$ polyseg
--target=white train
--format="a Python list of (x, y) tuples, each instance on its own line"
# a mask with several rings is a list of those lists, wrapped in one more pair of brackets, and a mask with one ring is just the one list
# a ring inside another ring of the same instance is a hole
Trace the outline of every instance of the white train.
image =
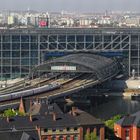
[(16, 99), (23, 97), (26, 97), (35, 95), (45, 92), (50, 91), (54, 89), (60, 88), (60, 84), (56, 83), (53, 83), (40, 87), (28, 90), (17, 92), (6, 94), (0, 95), (0, 102), (11, 100)]

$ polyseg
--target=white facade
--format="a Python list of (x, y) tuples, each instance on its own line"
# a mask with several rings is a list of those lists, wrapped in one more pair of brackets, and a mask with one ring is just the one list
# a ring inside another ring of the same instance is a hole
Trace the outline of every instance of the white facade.
[(8, 16), (8, 25), (16, 23), (15, 22), (15, 17), (13, 16)]

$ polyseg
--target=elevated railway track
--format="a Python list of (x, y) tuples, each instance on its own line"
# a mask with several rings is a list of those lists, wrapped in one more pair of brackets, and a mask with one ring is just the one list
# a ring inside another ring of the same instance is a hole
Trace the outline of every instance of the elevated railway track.
[[(46, 95), (47, 98), (53, 97), (52, 98), (55, 96), (58, 96), (56, 97), (61, 96), (68, 95), (65, 93), (67, 93), (73, 89), (75, 89), (77, 87), (83, 86), (85, 84), (91, 82), (89, 81), (93, 81), (93, 78), (92, 80), (89, 78), (92, 78), (90, 74), (85, 74), (84, 76), (83, 74), (81, 78), (84, 78), (82, 80), (78, 78), (80, 77), (74, 79), (70, 81), (66, 84), (66, 83), (63, 85), (62, 86), (60, 89), (52, 91), (53, 92), (47, 93), (46, 92), (47, 97)], [(42, 96), (41, 94), (40, 97)]]
[[(52, 95), (65, 90), (69, 89), (71, 86), (71, 88), (75, 85), (76, 85), (81, 82), (91, 74), (78, 74), (70, 78), (66, 79), (62, 78), (53, 80), (54, 81), (50, 83), (58, 83), (62, 86), (60, 88), (52, 90), (49, 92), (45, 92), (39, 95), (33, 95), (32, 97), (38, 98), (42, 97), (40, 98), (45, 98), (49, 96), (50, 95)], [(13, 99), (12, 101), (8, 100), (9, 101), (4, 101), (0, 102), (0, 105), (7, 104), (14, 104), (18, 102), (19, 102), (20, 99)], [(2, 95), (6, 95), (8, 94), (4, 94)], [(27, 98), (29, 97), (24, 97)]]
[[(20, 83), (15, 86), (5, 89), (1, 89), (0, 92), (0, 102), (1, 100), (0, 105), (12, 103), (19, 102), (19, 98), (23, 97), (25, 98), (29, 98), (29, 96), (35, 97), (38, 98), (48, 98), (48, 100), (53, 100), (56, 98), (70, 95), (71, 94), (81, 90), (101, 83), (107, 80), (112, 78), (117, 75), (119, 71), (119, 66), (118, 68), (117, 62), (111, 59), (91, 54), (72, 54), (59, 59), (47, 62), (38, 66), (33, 70), (33, 74), (38, 72), (47, 73), (52, 72), (57, 73), (57, 74), (48, 78), (37, 78), (30, 80), (26, 82), (30, 84), (26, 86), (22, 83)], [(4, 96), (5, 100), (2, 98)], [(56, 87), (52, 86), (56, 85)], [(9, 100), (13, 100), (12, 102)], [(48, 88), (50, 87), (51, 89)]]
[[(104, 81), (100, 81), (97, 79), (95, 79), (95, 75), (91, 74), (80, 74), (75, 76), (75, 77), (67, 79), (62, 78), (53, 80), (53, 82), (51, 83), (53, 83), (57, 82), (61, 84), (61, 87), (53, 90), (51, 91), (45, 92), (41, 94), (33, 95), (31, 98), (48, 98), (48, 100), (54, 100), (56, 98), (70, 95), (71, 94), (79, 91), (86, 88), (99, 84), (102, 82), (103, 82), (115, 76), (118, 73), (116, 73), (110, 77), (106, 77), (108, 78), (104, 79)], [(14, 100), (3, 101), (5, 102), (0, 102), (0, 106), (11, 105), (16, 104), (20, 102), (20, 99), (12, 99)], [(26, 98), (30, 98), (31, 97), (24, 97)]]
[(30, 89), (40, 87), (38, 86), (43, 86), (50, 83), (54, 81), (54, 79), (59, 78), (61, 74), (57, 74), (56, 76), (55, 74), (52, 76), (47, 78), (43, 77), (45, 78), (37, 78), (30, 80), (25, 80), (19, 83), (19, 81), (16, 85), (16, 83), (9, 87), (4, 88), (0, 89), (0, 94), (6, 94), (16, 92)]
[(117, 73), (114, 74), (109, 77), (107, 77), (101, 81), (98, 79), (96, 79), (94, 74), (88, 74), (82, 75), (81, 79), (77, 78), (74, 79), (70, 81), (66, 84), (63, 85), (60, 89), (54, 90), (51, 92), (44, 93), (40, 95), (36, 96), (39, 98), (45, 98), (52, 99), (52, 100), (59, 97), (67, 96), (73, 93), (77, 92), (86, 88), (91, 87), (93, 86), (101, 83), (108, 80), (117, 75)]

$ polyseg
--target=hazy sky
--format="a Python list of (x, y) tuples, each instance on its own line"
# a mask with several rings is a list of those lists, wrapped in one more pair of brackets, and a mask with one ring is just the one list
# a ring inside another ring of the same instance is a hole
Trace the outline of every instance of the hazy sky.
[(107, 10), (120, 11), (140, 11), (140, 0), (0, 0), (0, 10), (27, 10), (29, 7), (31, 10), (35, 10), (52, 11), (59, 11), (64, 10), (71, 11), (88, 12), (103, 11)]

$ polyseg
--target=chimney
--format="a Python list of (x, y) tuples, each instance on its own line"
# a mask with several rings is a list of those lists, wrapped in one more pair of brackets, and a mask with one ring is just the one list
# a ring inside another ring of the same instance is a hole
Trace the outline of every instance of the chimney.
[(21, 96), (21, 98), (19, 108), (19, 112), (23, 112), (21, 113), (25, 114), (25, 110), (23, 100)]
[(30, 98), (30, 110), (32, 106), (32, 102)]
[(54, 112), (52, 113), (53, 117), (53, 121), (56, 121), (56, 113)]
[(69, 114), (72, 115), (72, 111), (70, 109)]
[(72, 107), (72, 115), (75, 116), (76, 116), (76, 112), (77, 108), (76, 107)]
[(76, 109), (77, 108), (73, 106), (72, 109), (72, 111), (75, 111)]
[(9, 117), (7, 117), (6, 120), (9, 124)]
[(39, 140), (41, 140), (41, 130), (39, 126), (37, 125), (35, 128), (37, 131), (39, 138)]
[(32, 115), (30, 113), (29, 119), (31, 123), (32, 121)]

